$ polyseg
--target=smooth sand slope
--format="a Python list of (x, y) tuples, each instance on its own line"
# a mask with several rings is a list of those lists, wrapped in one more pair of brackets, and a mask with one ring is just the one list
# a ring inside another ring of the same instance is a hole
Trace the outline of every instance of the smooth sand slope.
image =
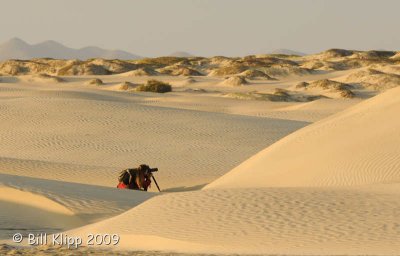
[[(1, 234), (0, 239), (10, 238), (15, 232), (28, 227), (32, 230), (38, 230), (54, 232), (54, 230), (60, 230), (83, 225), (85, 223), (75, 216), (74, 213), (64, 206), (53, 201), (43, 196), (40, 196), (29, 192), (25, 192), (9, 187), (0, 187), (0, 208), (1, 206), (0, 218)], [(45, 214), (46, 218), (42, 218)]]
[[(339, 186), (384, 183), (395, 183), (400, 181), (400, 120), (397, 116), (400, 110), (400, 88), (396, 88), (382, 94), (326, 119), (306, 127), (290, 135), (262, 151), (240, 165), (224, 176), (210, 184), (205, 188), (270, 187), (324, 186)], [(258, 177), (254, 181), (253, 177)]]
[(83, 235), (89, 232), (117, 232), (121, 234), (120, 249), (141, 250), (167, 250), (183, 252), (232, 253), (244, 254), (281, 255), (397, 255), (400, 248), (399, 214), (400, 204), (397, 199), (399, 195), (399, 186), (389, 189), (378, 187), (371, 191), (366, 189), (300, 188), (257, 188), (208, 190), (161, 195), (153, 198), (125, 213), (113, 218), (69, 232), (69, 234)]

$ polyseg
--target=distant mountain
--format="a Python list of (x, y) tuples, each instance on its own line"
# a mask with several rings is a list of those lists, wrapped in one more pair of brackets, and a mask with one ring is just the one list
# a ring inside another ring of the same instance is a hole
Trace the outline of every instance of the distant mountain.
[(291, 55), (295, 55), (304, 56), (308, 54), (300, 52), (299, 52), (287, 49), (277, 49), (269, 53), (272, 54), (280, 54)]
[(49, 58), (62, 59), (79, 59), (83, 60), (92, 58), (121, 59), (125, 60), (130, 59), (138, 59), (142, 57), (132, 54), (128, 52), (119, 50), (108, 50), (91, 46), (78, 49), (69, 48), (55, 41), (51, 40), (36, 44), (31, 45), (18, 38), (13, 38), (8, 41), (0, 45), (0, 60), (15, 59)]
[(176, 51), (178, 52), (174, 52), (169, 55), (169, 56), (176, 57), (193, 57), (195, 56), (190, 53), (182, 51)]

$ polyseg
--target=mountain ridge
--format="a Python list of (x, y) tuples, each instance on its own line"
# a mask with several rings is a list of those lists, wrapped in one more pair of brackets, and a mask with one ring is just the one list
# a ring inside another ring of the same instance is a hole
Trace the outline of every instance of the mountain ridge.
[(125, 60), (142, 58), (143, 57), (121, 50), (111, 50), (105, 49), (95, 46), (88, 46), (77, 49), (68, 47), (54, 40), (48, 40), (35, 44), (30, 44), (17, 37), (14, 37), (0, 45), (0, 61), (11, 59), (26, 59), (43, 58), (66, 59), (79, 59), (84, 60), (92, 58), (120, 59)]

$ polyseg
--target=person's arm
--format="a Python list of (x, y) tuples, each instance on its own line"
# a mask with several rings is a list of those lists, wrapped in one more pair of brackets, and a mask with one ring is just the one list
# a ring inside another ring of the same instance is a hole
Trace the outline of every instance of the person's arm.
[(149, 172), (145, 177), (144, 181), (143, 182), (143, 187), (144, 191), (147, 191), (151, 184), (151, 181), (152, 173)]

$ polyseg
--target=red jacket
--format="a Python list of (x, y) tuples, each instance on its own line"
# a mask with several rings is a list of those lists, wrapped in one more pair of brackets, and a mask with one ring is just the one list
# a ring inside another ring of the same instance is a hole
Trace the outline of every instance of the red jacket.
[[(130, 186), (125, 184), (122, 182), (120, 182), (117, 186), (117, 188), (122, 189), (135, 189), (140, 190), (135, 186), (130, 187)], [(143, 185), (143, 188), (146, 192), (149, 186), (150, 188), (151, 182), (151, 180), (147, 178), (146, 178)]]
[(117, 188), (122, 189), (128, 189), (129, 188), (127, 184), (126, 186), (123, 182), (120, 182), (117, 186)]

